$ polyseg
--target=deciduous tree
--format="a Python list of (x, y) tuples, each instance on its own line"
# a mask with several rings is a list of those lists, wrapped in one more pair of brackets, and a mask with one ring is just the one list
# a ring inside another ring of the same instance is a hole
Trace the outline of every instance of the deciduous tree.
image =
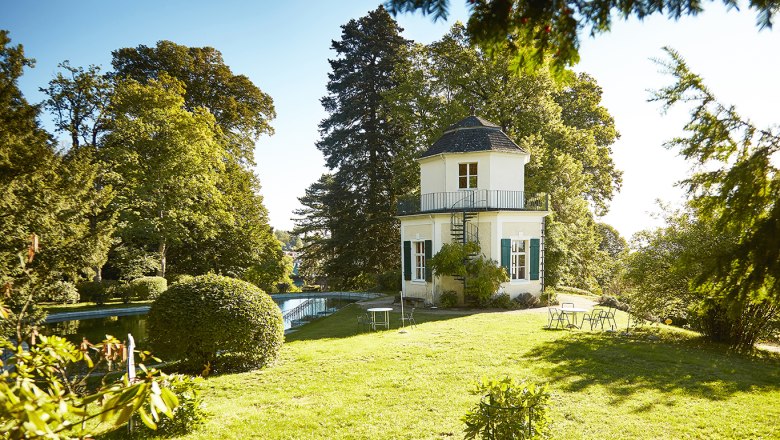
[(117, 184), (116, 202), (120, 213), (120, 236), (132, 243), (140, 244), (155, 243), (160, 261), (159, 276), (165, 276), (168, 248), (181, 243), (195, 230), (207, 238), (216, 236), (219, 216), (230, 215), (224, 208), (223, 195), (217, 185), (224, 167), (225, 152), (219, 143), (219, 129), (213, 117), (207, 110), (199, 108), (189, 111), (184, 108), (184, 89), (182, 83), (166, 74), (161, 74), (159, 79), (143, 84), (133, 80), (123, 80), (117, 84), (111, 107), (112, 119), (111, 131), (106, 137), (107, 155), (113, 169), (121, 179)]
[(192, 112), (200, 107), (206, 109), (215, 117), (232, 155), (243, 164), (254, 164), (254, 145), (259, 136), (273, 133), (270, 122), (276, 115), (272, 98), (260, 90), (246, 75), (235, 75), (224, 61), (220, 52), (212, 47), (189, 47), (164, 40), (157, 43), (155, 47), (140, 45), (134, 48), (121, 48), (112, 52), (113, 58), (112, 63), (117, 77), (127, 77), (143, 83), (159, 79), (164, 73), (183, 82), (185, 109)]

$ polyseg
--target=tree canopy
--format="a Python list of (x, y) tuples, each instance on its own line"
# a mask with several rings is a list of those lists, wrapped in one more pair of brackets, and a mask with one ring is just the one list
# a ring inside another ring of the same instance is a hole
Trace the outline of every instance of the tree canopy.
[(127, 77), (143, 83), (157, 79), (164, 73), (183, 82), (185, 110), (194, 111), (200, 107), (207, 109), (215, 118), (227, 140), (232, 155), (240, 162), (254, 165), (254, 143), (260, 135), (273, 133), (270, 122), (276, 115), (272, 98), (260, 90), (247, 76), (234, 74), (224, 61), (220, 52), (212, 47), (190, 47), (163, 40), (154, 47), (140, 45), (134, 48), (121, 48), (112, 52), (113, 58), (114, 76)]
[(217, 186), (220, 171), (224, 168), (224, 153), (217, 140), (218, 129), (212, 116), (207, 110), (197, 108), (191, 113), (183, 107), (184, 84), (164, 74), (158, 79), (142, 84), (132, 80), (123, 80), (117, 86), (111, 105), (112, 123), (111, 131), (106, 138), (107, 156), (113, 169), (119, 177), (117, 203), (122, 223), (121, 234), (157, 244), (160, 261), (159, 276), (165, 276), (167, 247), (183, 242), (193, 229), (210, 231), (208, 235), (216, 235), (214, 218), (225, 213), (222, 195)]
[(606, 214), (610, 201), (621, 185), (622, 173), (616, 168), (611, 156), (611, 145), (619, 136), (612, 117), (601, 104), (601, 89), (594, 79), (586, 74), (569, 74), (563, 82), (555, 81), (547, 70), (541, 69), (527, 73), (512, 68), (512, 53), (508, 50), (485, 51), (474, 45), (462, 24), (457, 23), (443, 38), (416, 52), (417, 61), (412, 64), (420, 73), (408, 74), (414, 81), (408, 94), (412, 103), (404, 108), (412, 118), (421, 115), (429, 122), (428, 131), (420, 133), (419, 139), (431, 142), (438, 137), (443, 129), (463, 117), (473, 107), (474, 112), (499, 125), (510, 138), (531, 153), (531, 161), (526, 165), (525, 191), (549, 193), (552, 213), (546, 220), (545, 280), (548, 285), (565, 284), (583, 288), (597, 289), (603, 259), (598, 248), (600, 240), (595, 228), (594, 214)]

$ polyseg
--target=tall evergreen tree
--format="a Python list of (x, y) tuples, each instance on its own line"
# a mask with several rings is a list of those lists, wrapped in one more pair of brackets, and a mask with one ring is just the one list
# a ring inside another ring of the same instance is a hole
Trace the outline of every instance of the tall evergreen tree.
[(664, 48), (670, 60), (661, 63), (674, 78), (674, 83), (656, 92), (654, 99), (663, 103), (666, 109), (682, 101), (690, 106), (690, 119), (685, 126), (685, 135), (671, 140), (668, 144), (694, 165), (694, 173), (684, 182), (687, 187), (689, 202), (701, 224), (708, 225), (713, 236), (734, 241), (731, 246), (717, 246), (709, 253), (715, 256), (715, 262), (704, 269), (691, 281), (692, 287), (705, 291), (708, 298), (708, 307), (738, 323), (727, 332), (727, 340), (737, 349), (751, 348), (771, 321), (780, 315), (780, 202), (780, 166), (780, 131), (776, 126), (760, 127), (737, 112), (734, 106), (722, 104), (706, 86), (702, 77), (691, 71), (680, 54), (669, 48)]
[(323, 223), (316, 215), (330, 216), (324, 221), (327, 233), (319, 236), (315, 252), (315, 246), (304, 248), (304, 259), (321, 258), (323, 269), (337, 286), (347, 288), (366, 287), (374, 282), (373, 275), (397, 267), (399, 232), (394, 215), (397, 196), (413, 189), (405, 174), (399, 175), (398, 171), (414, 167), (408, 133), (409, 127), (393, 113), (392, 92), (400, 85), (399, 72), (407, 65), (410, 42), (401, 36), (402, 30), (383, 8), (379, 7), (366, 16), (343, 25), (341, 40), (331, 43), (338, 57), (329, 61), (332, 69), (327, 87), (329, 93), (321, 101), (329, 116), (320, 123), (321, 139), (316, 146), (324, 153), (327, 167), (333, 171), (332, 181), (320, 195), (331, 200), (338, 199), (338, 204), (321, 213), (314, 207), (320, 202), (304, 198), (300, 199), (308, 208), (301, 211), (306, 216), (298, 222), (297, 233), (302, 233), (312, 224)]

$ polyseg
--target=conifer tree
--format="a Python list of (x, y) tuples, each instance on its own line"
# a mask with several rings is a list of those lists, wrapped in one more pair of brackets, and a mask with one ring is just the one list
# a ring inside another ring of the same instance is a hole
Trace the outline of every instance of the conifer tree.
[[(298, 212), (306, 216), (298, 221), (297, 234), (305, 233), (314, 224), (323, 224), (325, 233), (318, 236), (316, 244), (304, 248), (304, 260), (320, 259), (324, 271), (335, 285), (345, 288), (358, 288), (373, 285), (373, 275), (398, 267), (399, 226), (394, 217), (397, 196), (411, 191), (416, 183), (402, 177), (408, 174), (397, 172), (415, 166), (409, 151), (414, 148), (409, 141), (408, 126), (393, 114), (392, 92), (399, 86), (399, 73), (408, 62), (410, 42), (401, 36), (402, 30), (383, 8), (379, 7), (366, 16), (343, 25), (341, 40), (331, 43), (338, 56), (330, 61), (332, 71), (329, 75), (328, 94), (321, 101), (329, 116), (319, 124), (322, 137), (317, 146), (324, 154), (327, 166), (332, 172), (332, 179), (327, 186), (300, 199), (308, 207)], [(322, 211), (313, 207), (321, 202), (323, 197), (335, 204)]]

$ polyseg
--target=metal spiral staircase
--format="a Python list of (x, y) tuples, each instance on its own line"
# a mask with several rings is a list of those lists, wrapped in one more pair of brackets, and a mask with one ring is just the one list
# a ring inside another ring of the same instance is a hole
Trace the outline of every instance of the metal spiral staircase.
[[(465, 245), (472, 242), (479, 244), (478, 224), (474, 219), (478, 219), (478, 212), (473, 210), (476, 205), (473, 199), (473, 194), (470, 194), (457, 203), (452, 206), (451, 223), (450, 231), (453, 243), (459, 243)], [(463, 264), (465, 264), (477, 257), (478, 252), (470, 252), (464, 259)], [(466, 285), (466, 278), (461, 276), (456, 276), (455, 279), (462, 282), (465, 293)]]

